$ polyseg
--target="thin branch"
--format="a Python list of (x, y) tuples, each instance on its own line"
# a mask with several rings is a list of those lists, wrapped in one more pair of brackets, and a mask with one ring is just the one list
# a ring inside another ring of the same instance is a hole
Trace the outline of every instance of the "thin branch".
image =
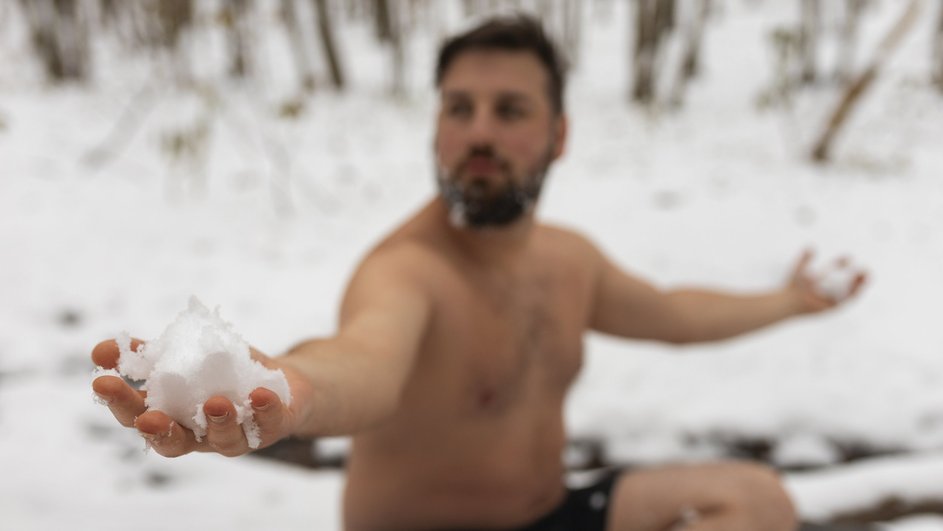
[(118, 156), (130, 143), (144, 122), (145, 118), (156, 106), (158, 98), (156, 98), (157, 90), (152, 80), (148, 80), (140, 90), (134, 95), (109, 133), (97, 146), (89, 150), (83, 157), (83, 162), (93, 168), (100, 168)]
[(832, 142), (849, 116), (855, 105), (869, 88), (877, 77), (880, 70), (901, 42), (916, 20), (920, 10), (921, 0), (912, 0), (890, 31), (885, 35), (869, 65), (850, 85), (829, 119), (825, 130), (816, 143), (811, 154), (813, 161), (823, 163), (828, 161)]

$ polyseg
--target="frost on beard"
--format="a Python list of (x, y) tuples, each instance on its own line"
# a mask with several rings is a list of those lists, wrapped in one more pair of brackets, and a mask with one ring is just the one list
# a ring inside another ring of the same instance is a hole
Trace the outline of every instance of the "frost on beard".
[(123, 332), (117, 339), (120, 355), (117, 372), (131, 380), (145, 380), (142, 389), (147, 391), (146, 406), (164, 412), (180, 424), (193, 431), (199, 441), (206, 433), (207, 421), (202, 406), (212, 396), (227, 397), (235, 406), (237, 422), (242, 426), (251, 449), (258, 448), (260, 441), (257, 425), (253, 421), (249, 394), (258, 387), (264, 387), (276, 393), (284, 404), (289, 404), (291, 399), (288, 384), (282, 371), (269, 369), (251, 357), (249, 345), (233, 330), (231, 325), (220, 318), (218, 308), (212, 312), (195, 297), (191, 297), (188, 308), (179, 314), (158, 338), (132, 349), (130, 336)]

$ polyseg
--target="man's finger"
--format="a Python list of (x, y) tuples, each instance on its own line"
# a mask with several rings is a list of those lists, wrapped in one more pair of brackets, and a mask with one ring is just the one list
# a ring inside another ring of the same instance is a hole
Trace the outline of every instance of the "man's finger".
[(198, 444), (192, 431), (181, 426), (164, 413), (156, 410), (150, 410), (137, 417), (134, 424), (140, 433), (157, 453), (166, 457), (177, 457), (191, 452), (197, 449)]
[(811, 248), (805, 248), (802, 253), (794, 268), (794, 273), (798, 275), (804, 273), (807, 269), (809, 265), (814, 257), (814, 250)]
[(277, 394), (268, 389), (259, 387), (250, 394), (250, 398), (254, 420), (259, 428), (263, 444), (279, 439), (285, 435), (285, 423), (287, 419), (287, 407), (282, 403)]
[[(117, 368), (119, 357), (119, 349), (115, 340), (111, 339), (101, 342), (93, 348), (92, 355), (92, 359), (95, 364), (106, 369), (113, 369)], [(134, 351), (144, 342), (140, 340), (132, 338), (131, 343), (131, 347)]]
[(134, 426), (134, 419), (146, 411), (145, 401), (142, 393), (132, 388), (120, 378), (113, 376), (107, 375), (96, 378), (92, 383), (93, 390), (108, 406), (114, 416), (123, 426), (130, 427)]
[(207, 430), (206, 441), (210, 448), (224, 456), (231, 457), (246, 454), (249, 450), (248, 444), (241, 425), (237, 424), (235, 407), (226, 397), (214, 396), (207, 400), (203, 407), (207, 422)]
[(855, 277), (851, 283), (848, 293), (847, 298), (850, 298), (856, 295), (860, 290), (867, 282), (868, 277), (866, 273), (858, 273)]

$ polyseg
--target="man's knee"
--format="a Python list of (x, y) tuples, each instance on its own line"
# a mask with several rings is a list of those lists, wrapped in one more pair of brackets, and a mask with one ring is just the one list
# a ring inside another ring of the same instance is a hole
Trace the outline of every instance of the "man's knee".
[(777, 473), (771, 468), (754, 463), (734, 461), (728, 462), (658, 467), (629, 473), (620, 479), (614, 492), (608, 529), (620, 531), (645, 531), (662, 530), (683, 524), (690, 519), (692, 529), (716, 529), (744, 531), (794, 531), (798, 525), (794, 507)]
[(740, 511), (752, 521), (756, 523), (756, 529), (794, 531), (798, 526), (796, 511), (791, 499), (785, 489), (778, 473), (770, 467), (755, 463), (745, 462), (729, 463), (731, 492), (725, 493), (733, 510)]

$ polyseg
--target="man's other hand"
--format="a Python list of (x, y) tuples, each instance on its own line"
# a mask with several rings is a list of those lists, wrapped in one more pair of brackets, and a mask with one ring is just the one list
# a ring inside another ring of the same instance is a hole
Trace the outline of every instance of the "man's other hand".
[(839, 258), (830, 267), (815, 273), (810, 266), (814, 256), (814, 251), (807, 249), (802, 254), (795, 265), (786, 289), (793, 295), (796, 302), (798, 313), (816, 313), (833, 308), (849, 300), (858, 294), (866, 283), (868, 278), (867, 273), (852, 266), (849, 258)]

